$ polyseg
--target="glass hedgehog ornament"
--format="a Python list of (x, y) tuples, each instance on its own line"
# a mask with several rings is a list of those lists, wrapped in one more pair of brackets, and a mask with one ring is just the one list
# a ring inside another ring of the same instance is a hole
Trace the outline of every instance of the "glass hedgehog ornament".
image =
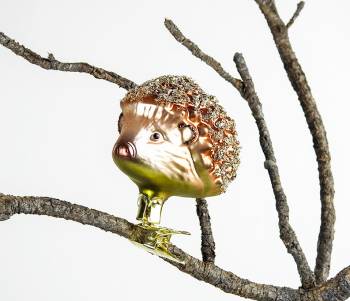
[(172, 234), (190, 234), (184, 231), (178, 231), (159, 226), (163, 204), (169, 197), (174, 196), (200, 198), (218, 195), (224, 192), (229, 182), (235, 178), (239, 162), (239, 147), (234, 122), (219, 104), (214, 96), (208, 95), (189, 77), (168, 75), (151, 80), (129, 91), (121, 101), (122, 112), (119, 117), (118, 128), (120, 134), (113, 148), (113, 158), (115, 163), (139, 188), (138, 210), (137, 218), (141, 223), (137, 226), (148, 230), (149, 236), (141, 238), (134, 237), (132, 241), (154, 254), (179, 262), (182, 261), (170, 253), (168, 247)]

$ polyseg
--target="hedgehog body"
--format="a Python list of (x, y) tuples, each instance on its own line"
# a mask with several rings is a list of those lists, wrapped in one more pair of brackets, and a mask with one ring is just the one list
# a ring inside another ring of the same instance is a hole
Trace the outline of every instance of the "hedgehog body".
[(230, 118), (215, 97), (207, 94), (190, 78), (183, 76), (171, 76), (167, 75), (151, 80), (129, 91), (121, 102), (122, 113), (118, 125), (120, 135), (113, 151), (113, 157), (118, 167), (130, 177), (139, 187), (141, 192), (162, 194), (165, 199), (172, 195), (190, 197), (203, 197), (217, 195), (225, 191), (227, 186), (235, 177), (239, 162), (239, 145), (234, 120)]

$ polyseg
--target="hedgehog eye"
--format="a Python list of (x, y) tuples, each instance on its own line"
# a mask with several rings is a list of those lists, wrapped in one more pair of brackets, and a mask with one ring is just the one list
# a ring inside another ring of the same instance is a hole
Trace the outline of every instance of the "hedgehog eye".
[(163, 140), (163, 135), (161, 133), (157, 132), (153, 132), (150, 137), (150, 140), (155, 142), (159, 142)]

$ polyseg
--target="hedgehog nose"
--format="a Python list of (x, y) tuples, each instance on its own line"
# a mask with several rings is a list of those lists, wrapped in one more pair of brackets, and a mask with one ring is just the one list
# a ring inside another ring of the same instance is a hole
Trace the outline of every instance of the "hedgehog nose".
[(118, 157), (126, 158), (130, 159), (135, 158), (136, 154), (136, 148), (134, 144), (130, 142), (125, 143), (117, 144), (115, 148), (115, 152)]

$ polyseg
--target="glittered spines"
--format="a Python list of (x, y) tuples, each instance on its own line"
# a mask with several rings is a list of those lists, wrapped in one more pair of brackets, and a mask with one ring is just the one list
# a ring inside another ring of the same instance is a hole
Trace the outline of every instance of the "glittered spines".
[(189, 145), (191, 152), (198, 152), (203, 164), (208, 170), (209, 175), (218, 188), (220, 193), (225, 191), (229, 183), (236, 177), (236, 173), (239, 163), (239, 144), (237, 137), (234, 120), (230, 118), (215, 97), (207, 94), (191, 79), (185, 76), (176, 76), (166, 75), (146, 82), (139, 86), (130, 90), (122, 100), (122, 102), (126, 102), (142, 101), (151, 97), (156, 103), (163, 104), (172, 104), (175, 110), (183, 109), (186, 113), (186, 118), (191, 124), (196, 133), (197, 138)]

